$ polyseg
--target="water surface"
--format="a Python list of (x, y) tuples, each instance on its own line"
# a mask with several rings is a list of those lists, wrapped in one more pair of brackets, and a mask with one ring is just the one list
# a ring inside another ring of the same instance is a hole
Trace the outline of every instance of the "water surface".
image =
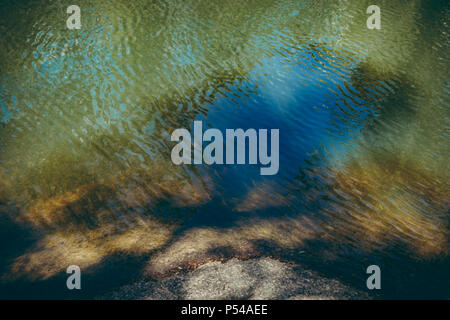
[[(68, 31), (66, 8), (73, 3), (56, 1), (9, 1), (0, 3), (0, 201), (2, 297), (92, 297), (142, 276), (160, 277), (213, 260), (267, 256), (296, 262), (365, 291), (366, 266), (377, 263), (383, 271), (383, 291), (372, 295), (388, 298), (449, 298), (449, 160), (449, 7), (446, 1), (377, 1), (382, 11), (382, 30), (368, 30), (366, 25), (368, 1), (133, 1), (104, 2), (80, 0), (82, 29)], [(205, 128), (280, 128), (280, 172), (275, 176), (261, 176), (256, 165), (174, 166), (170, 159), (170, 133), (177, 128), (192, 128), (194, 120), (202, 120)], [(86, 275), (86, 289), (77, 294), (64, 288), (66, 267), (78, 264)]]

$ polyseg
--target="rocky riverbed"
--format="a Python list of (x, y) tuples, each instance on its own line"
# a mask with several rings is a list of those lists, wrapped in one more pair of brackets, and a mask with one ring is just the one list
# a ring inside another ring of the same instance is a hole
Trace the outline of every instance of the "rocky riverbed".
[(206, 263), (191, 271), (177, 274), (156, 280), (148, 278), (120, 287), (109, 294), (97, 297), (101, 299), (197, 299), (326, 299), (370, 299), (370, 294), (348, 286), (337, 280), (327, 278), (315, 272), (304, 268), (296, 264), (284, 262), (267, 257), (245, 260), (241, 260), (234, 258), (225, 262), (217, 261)]

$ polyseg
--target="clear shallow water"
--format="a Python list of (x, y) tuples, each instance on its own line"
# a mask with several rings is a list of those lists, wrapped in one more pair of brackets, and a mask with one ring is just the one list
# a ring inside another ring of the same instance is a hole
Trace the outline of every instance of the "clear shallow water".
[[(91, 296), (142, 275), (160, 276), (213, 259), (267, 255), (295, 261), (359, 288), (365, 288), (365, 268), (372, 263), (380, 265), (385, 276), (384, 297), (448, 297), (448, 139), (449, 67), (448, 5), (437, 1), (379, 2), (382, 12), (382, 30), (366, 29), (368, 1), (247, 1), (243, 4), (208, 1), (163, 1), (105, 4), (90, 1), (78, 2), (82, 10), (82, 30), (66, 30), (66, 4), (59, 2), (13, 1), (0, 4), (0, 149), (0, 209), (2, 216), (2, 250), (3, 296), (65, 297), (68, 293), (58, 285), (67, 265), (76, 264), (89, 274), (84, 295)], [(256, 166), (174, 166), (170, 160), (170, 134), (175, 128), (190, 127), (196, 119), (213, 128), (280, 128), (280, 172), (274, 177), (261, 177)]]

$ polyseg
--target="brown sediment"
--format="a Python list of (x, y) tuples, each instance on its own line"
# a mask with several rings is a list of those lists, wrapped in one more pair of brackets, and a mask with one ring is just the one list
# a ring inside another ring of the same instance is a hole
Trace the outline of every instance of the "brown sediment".
[[(103, 181), (87, 184), (50, 198), (34, 200), (14, 218), (19, 223), (29, 225), (43, 236), (30, 250), (16, 259), (10, 268), (11, 272), (2, 280), (25, 276), (31, 279), (46, 279), (62, 271), (73, 263), (84, 269), (99, 263), (107, 256), (119, 252), (138, 255), (150, 252), (162, 246), (171, 239), (173, 230), (177, 227), (176, 222), (165, 223), (154, 217), (151, 211), (159, 200), (169, 200), (175, 206), (194, 206), (209, 200), (208, 184), (191, 183), (185, 179), (176, 180), (169, 173), (157, 172), (153, 175), (147, 172), (139, 172), (140, 178), (138, 182), (130, 178), (138, 173), (130, 170), (120, 173), (114, 182)], [(114, 206), (108, 205), (108, 199), (118, 199)]]
[(28, 204), (24, 204), (21, 213), (15, 220), (44, 229), (52, 228), (56, 226), (63, 227), (70, 222), (82, 225), (87, 223), (87, 219), (96, 224), (104, 221), (97, 214), (111, 207), (107, 202), (111, 200), (116, 200), (114, 205), (117, 211), (124, 213), (141, 208), (149, 210), (162, 200), (170, 201), (173, 207), (194, 206), (206, 203), (211, 199), (212, 183), (206, 175), (201, 182), (193, 183), (187, 178), (166, 170), (164, 166), (155, 164), (150, 171), (129, 170), (121, 172), (113, 178), (109, 178), (79, 186), (73, 189), (49, 198), (30, 200)]
[(67, 209), (73, 204), (87, 196), (89, 192), (95, 186), (91, 185), (84, 185), (73, 190), (46, 200), (36, 200), (21, 214), (17, 217), (17, 221), (29, 223), (36, 227), (47, 227), (57, 225), (62, 223), (66, 224), (70, 220), (74, 218), (71, 214), (84, 214), (89, 211), (90, 208), (80, 208), (74, 211)]
[(241, 212), (259, 210), (265, 209), (273, 207), (280, 207), (288, 205), (290, 197), (284, 195), (279, 192), (280, 188), (279, 186), (265, 182), (255, 185), (246, 195), (243, 199), (240, 199), (234, 208), (235, 211)]
[[(449, 254), (447, 223), (449, 190), (445, 181), (410, 162), (393, 157), (383, 157), (383, 163), (370, 158), (365, 161), (348, 161), (343, 167), (330, 169), (326, 178), (331, 189), (332, 202), (320, 212), (327, 220), (311, 220), (303, 216), (241, 221), (237, 226), (227, 229), (201, 228), (191, 229), (161, 252), (154, 255), (147, 265), (146, 272), (153, 277), (165, 276), (178, 268), (191, 268), (209, 261), (225, 259), (231, 257), (246, 258), (261, 254), (259, 241), (281, 249), (298, 249), (306, 246), (305, 240), (320, 241), (342, 244), (346, 242), (362, 251), (371, 252), (402, 244), (415, 258), (426, 259)], [(272, 201), (268, 196), (271, 189), (268, 185), (262, 184), (253, 188), (234, 210), (255, 210), (273, 205), (284, 205), (288, 203), (288, 198)], [(332, 260), (337, 258), (338, 252), (324, 252), (323, 259)]]
[[(171, 205), (175, 207), (194, 206), (203, 204), (211, 200), (211, 195), (213, 191), (213, 182), (207, 174), (201, 176), (198, 182), (191, 181), (190, 179), (182, 174), (178, 166), (174, 169), (166, 165), (171, 162), (162, 160), (152, 163), (151, 170), (134, 170), (130, 169), (125, 171), (119, 175), (118, 181), (112, 181), (111, 183), (117, 185), (130, 185), (125, 192), (121, 193), (120, 199), (124, 201), (128, 205), (133, 206), (137, 203), (152, 203), (159, 199), (163, 199), (171, 201)], [(139, 181), (133, 181), (130, 177), (139, 176)]]
[(183, 181), (177, 181), (174, 180), (166, 182), (162, 182), (158, 184), (158, 188), (168, 195), (174, 200), (173, 205), (177, 207), (194, 206), (204, 204), (210, 200), (211, 200), (211, 196), (209, 192), (202, 186), (186, 183)]
[[(132, 171), (122, 173), (114, 184), (89, 184), (51, 199), (35, 201), (21, 216), (21, 220), (47, 231), (43, 238), (28, 252), (16, 259), (11, 268), (12, 276), (26, 276), (33, 279), (45, 279), (55, 275), (72, 263), (84, 268), (96, 265), (109, 255), (119, 252), (134, 254), (154, 253), (144, 272), (154, 277), (162, 277), (180, 268), (194, 268), (209, 261), (226, 259), (231, 257), (248, 258), (262, 254), (261, 241), (282, 249), (293, 249), (305, 247), (305, 240), (319, 239), (336, 243), (348, 241), (366, 251), (381, 249), (400, 242), (406, 244), (418, 256), (431, 257), (441, 254), (448, 254), (448, 233), (443, 219), (436, 219), (436, 215), (445, 213), (448, 196), (448, 188), (444, 182), (410, 163), (393, 158), (382, 163), (372, 160), (366, 161), (349, 161), (341, 168), (335, 168), (328, 177), (334, 199), (321, 213), (328, 217), (327, 222), (319, 224), (303, 216), (241, 221), (234, 227), (225, 229), (207, 228), (191, 228), (179, 238), (174, 240), (175, 223), (165, 224), (153, 218), (149, 212), (159, 199), (169, 200), (175, 206), (192, 206), (204, 204), (209, 201), (213, 183), (205, 177), (205, 184), (173, 179), (176, 175), (162, 176), (139, 173), (139, 182), (128, 179), (133, 175)], [(272, 185), (263, 183), (254, 187), (234, 208), (239, 211), (254, 210), (288, 204), (288, 197), (279, 198)], [(117, 210), (126, 217), (128, 222), (124, 224), (113, 209), (101, 205), (111, 192), (117, 192), (120, 206)], [(91, 226), (83, 219), (76, 219), (87, 215), (96, 222)], [(159, 252), (153, 252), (167, 245), (171, 241), (170, 245)], [(126, 212), (139, 212), (127, 217)], [(118, 185), (126, 185), (125, 190)]]
[[(445, 181), (406, 161), (394, 157), (386, 158), (381, 164), (376, 161), (360, 162), (356, 161), (348, 163), (341, 169), (335, 171), (334, 175), (333, 192), (336, 201), (325, 211), (328, 216), (332, 217), (328, 230), (327, 237), (335, 240), (350, 239), (366, 250), (380, 249), (397, 243), (405, 245), (416, 254), (421, 257), (431, 257), (449, 253), (447, 223), (449, 188)], [(332, 226), (332, 221), (342, 222)]]
[[(292, 248), (301, 247), (305, 240), (314, 238), (316, 234), (313, 222), (304, 217), (295, 219), (287, 218), (284, 219), (278, 218), (263, 220), (252, 220), (241, 223), (238, 226), (226, 229), (204, 228), (196, 228), (190, 230), (163, 251), (156, 254), (149, 262), (146, 269), (146, 273), (154, 277), (161, 277), (181, 267), (190, 267), (202, 264), (209, 261), (232, 257), (246, 258), (261, 254), (258, 242), (262, 241), (266, 241), (283, 248)], [(224, 256), (222, 249), (230, 254)]]
[(15, 259), (8, 274), (4, 276), (2, 280), (11, 280), (24, 276), (32, 280), (44, 280), (64, 271), (69, 265), (78, 265), (82, 270), (100, 263), (106, 257), (117, 252), (124, 252), (130, 254), (142, 254), (150, 252), (160, 247), (170, 239), (172, 232), (170, 228), (155, 221), (149, 220), (118, 234), (113, 225), (107, 225), (94, 230), (86, 230), (82, 232), (78, 230), (68, 230), (60, 231), (44, 236), (30, 251)]

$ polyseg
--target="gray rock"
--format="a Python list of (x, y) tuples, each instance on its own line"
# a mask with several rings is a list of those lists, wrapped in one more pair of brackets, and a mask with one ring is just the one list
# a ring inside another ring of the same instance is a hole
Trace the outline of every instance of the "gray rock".
[(336, 280), (323, 277), (310, 270), (306, 270), (299, 265), (283, 262), (269, 258), (256, 258), (258, 259), (242, 260), (234, 259), (224, 262), (219, 261), (207, 263), (190, 272), (174, 275), (160, 280), (144, 279), (135, 283), (121, 287), (111, 293), (101, 297), (101, 299), (223, 299), (363, 299), (370, 298), (366, 293), (347, 286)]

